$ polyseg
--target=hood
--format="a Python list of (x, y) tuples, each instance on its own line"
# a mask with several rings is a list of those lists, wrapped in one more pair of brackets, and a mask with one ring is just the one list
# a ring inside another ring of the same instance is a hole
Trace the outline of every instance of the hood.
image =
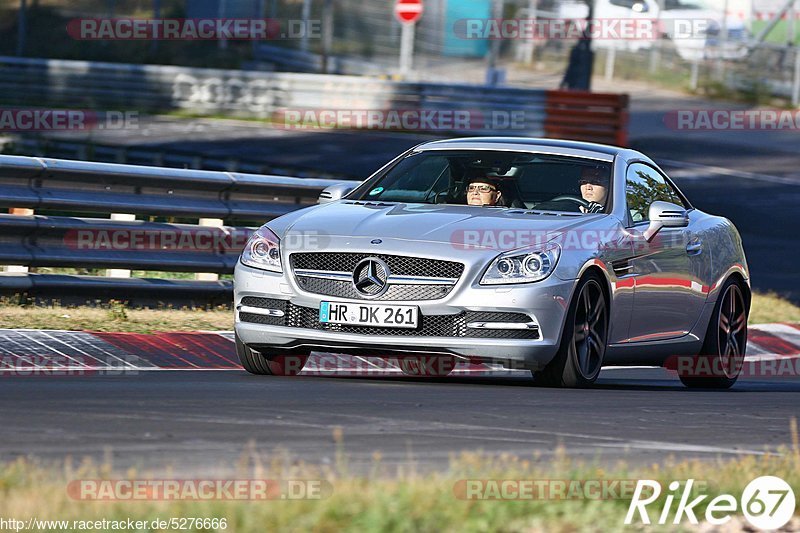
[(474, 248), (500, 249), (507, 250), (518, 248), (519, 232), (524, 232), (537, 242), (546, 242), (568, 230), (596, 220), (605, 215), (564, 215), (526, 214), (522, 209), (499, 209), (454, 205), (445, 205), (363, 202), (343, 200), (317, 206), (290, 214), (270, 222), (268, 226), (282, 238), (288, 233), (296, 235), (320, 235), (334, 237), (385, 239), (431, 243), (464, 244)]

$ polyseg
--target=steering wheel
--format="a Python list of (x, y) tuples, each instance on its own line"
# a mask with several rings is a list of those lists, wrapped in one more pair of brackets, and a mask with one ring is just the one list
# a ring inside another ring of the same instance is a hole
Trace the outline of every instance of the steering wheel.
[(455, 185), (452, 185), (445, 189), (434, 193), (431, 190), (424, 199), (426, 202), (433, 193), (433, 197), (432, 199), (434, 204), (440, 204), (440, 198), (447, 200), (451, 193), (457, 191), (461, 187), (460, 183)]
[(562, 195), (551, 199), (546, 202), (570, 201), (575, 203), (585, 208), (589, 207), (589, 202), (581, 198), (575, 196), (567, 195)]

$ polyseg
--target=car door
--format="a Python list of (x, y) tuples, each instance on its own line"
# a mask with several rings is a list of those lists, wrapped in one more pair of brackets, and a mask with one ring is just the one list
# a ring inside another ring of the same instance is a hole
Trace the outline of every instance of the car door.
[[(691, 216), (689, 226), (685, 228), (664, 228), (648, 243), (642, 238), (637, 239), (630, 271), (634, 280), (634, 296), (633, 313), (629, 333), (629, 342), (658, 340), (681, 337), (690, 331), (702, 312), (706, 294), (694, 276), (693, 258), (702, 250), (702, 245), (697, 243)], [(633, 163), (628, 167), (626, 175), (626, 193), (628, 225), (632, 233), (638, 236), (646, 230), (649, 224), (648, 215), (649, 205), (656, 200), (665, 201), (690, 208), (668, 180), (655, 168), (643, 163)]]

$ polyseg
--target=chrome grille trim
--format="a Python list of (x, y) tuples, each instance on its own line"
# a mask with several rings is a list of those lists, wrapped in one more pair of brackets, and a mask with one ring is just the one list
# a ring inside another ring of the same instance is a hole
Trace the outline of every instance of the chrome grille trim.
[(294, 272), (296, 276), (310, 277), (314, 278), (325, 279), (340, 281), (350, 281), (354, 278), (352, 272), (348, 273), (349, 272), (325, 271), (319, 270), (299, 269), (295, 269)]
[(515, 330), (538, 329), (539, 325), (534, 322), (521, 323), (511, 322), (470, 322), (466, 324), (467, 328), (479, 329), (500, 330), (504, 329)]
[[(419, 285), (455, 285), (459, 279), (455, 278), (443, 278), (419, 276), (390, 275), (387, 279), (387, 283), (392, 284)], [(294, 269), (295, 276), (300, 276), (339, 281), (351, 281), (354, 275), (348, 272), (328, 271), (301, 269)]]
[(270, 309), (241, 305), (236, 308), (241, 313), (245, 313), (276, 317), (283, 317), (285, 314), (283, 310), (277, 309)]

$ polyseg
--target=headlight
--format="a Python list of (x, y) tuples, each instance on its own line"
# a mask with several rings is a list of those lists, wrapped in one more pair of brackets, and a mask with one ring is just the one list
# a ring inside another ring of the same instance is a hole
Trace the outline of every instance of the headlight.
[(270, 230), (265, 227), (262, 227), (251, 235), (241, 255), (240, 259), (243, 264), (255, 268), (276, 272), (282, 272), (280, 256), (280, 239)]
[(539, 281), (549, 276), (553, 271), (560, 256), (561, 249), (557, 244), (553, 243), (522, 252), (518, 250), (506, 253), (497, 257), (491, 264), (480, 281), (480, 285), (491, 285), (525, 283)]

